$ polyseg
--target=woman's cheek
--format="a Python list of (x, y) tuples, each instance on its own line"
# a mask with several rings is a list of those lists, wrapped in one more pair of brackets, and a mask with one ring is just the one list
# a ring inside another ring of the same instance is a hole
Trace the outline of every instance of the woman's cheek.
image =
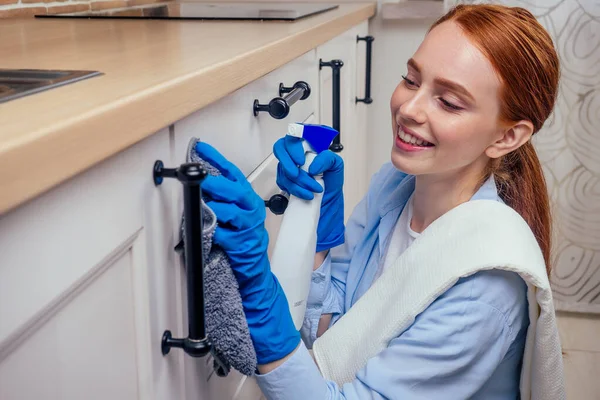
[(449, 116), (445, 111), (437, 112), (437, 117), (436, 136), (438, 140), (442, 140), (450, 144), (455, 145), (465, 142), (472, 128), (470, 127), (458, 118), (454, 116)]

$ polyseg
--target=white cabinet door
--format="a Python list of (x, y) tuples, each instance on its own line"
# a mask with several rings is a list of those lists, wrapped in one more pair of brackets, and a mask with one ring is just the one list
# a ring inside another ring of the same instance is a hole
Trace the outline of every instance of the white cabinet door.
[(183, 399), (182, 354), (166, 358), (160, 352), (161, 335), (166, 328), (181, 334), (180, 299), (177, 286), (179, 270), (174, 266), (171, 193), (154, 186), (151, 173), (154, 160), (161, 158), (168, 164), (169, 136), (164, 130), (0, 218), (0, 398), (4, 400)]
[[(366, 143), (367, 137), (365, 104), (356, 103), (356, 96), (362, 97), (364, 90), (364, 53), (364, 43), (361, 49), (357, 43), (357, 35), (364, 36), (369, 28), (366, 21), (317, 48), (317, 58), (325, 62), (338, 59), (345, 63), (341, 69), (340, 86), (340, 122), (341, 142), (344, 148), (339, 154), (344, 159), (345, 169), (344, 198), (345, 202), (344, 213), (347, 220), (355, 206), (365, 194), (367, 177), (366, 168)], [(320, 69), (319, 80), (320, 89), (319, 122), (326, 125), (332, 125), (332, 102), (333, 96), (332, 87), (333, 76), (331, 67), (324, 67)], [(360, 81), (361, 86), (357, 87)]]

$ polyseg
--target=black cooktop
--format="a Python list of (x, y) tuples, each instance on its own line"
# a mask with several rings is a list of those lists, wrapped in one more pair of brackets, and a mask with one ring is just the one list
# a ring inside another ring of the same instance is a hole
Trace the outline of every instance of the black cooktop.
[(36, 15), (36, 17), (43, 18), (118, 18), (141, 19), (170, 19), (193, 20), (268, 20), (293, 21), (337, 8), (338, 5), (327, 4), (271, 3), (218, 3), (178, 2), (169, 2), (133, 7), (112, 9), (99, 11), (90, 11), (49, 15)]

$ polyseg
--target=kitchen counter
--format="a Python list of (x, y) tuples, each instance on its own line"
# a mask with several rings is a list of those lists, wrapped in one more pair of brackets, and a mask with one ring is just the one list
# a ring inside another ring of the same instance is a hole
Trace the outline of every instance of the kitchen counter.
[(89, 70), (102, 71), (104, 75), (11, 101), (0, 105), (0, 215), (147, 137), (164, 127), (217, 100), (290, 61), (374, 15), (376, 10), (375, 3), (341, 4), (337, 9), (294, 22), (262, 22), (40, 19), (0, 20), (0, 68), (15, 68)]

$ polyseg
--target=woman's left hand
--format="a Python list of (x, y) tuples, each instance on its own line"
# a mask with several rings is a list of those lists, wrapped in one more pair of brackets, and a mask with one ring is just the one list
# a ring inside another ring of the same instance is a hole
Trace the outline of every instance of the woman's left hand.
[(198, 155), (221, 172), (222, 176), (207, 176), (202, 185), (203, 194), (211, 199), (205, 203), (216, 213), (218, 225), (214, 237), (214, 243), (222, 247), (229, 257), (232, 269), (238, 283), (246, 317), (259, 364), (266, 364), (283, 358), (292, 352), (300, 342), (300, 334), (295, 328), (284, 292), (271, 271), (267, 254), (268, 242), (268, 234), (264, 226), (266, 214), (264, 201), (257, 195), (241, 171), (210, 145), (201, 142), (196, 145)]
[(264, 201), (257, 195), (241, 171), (207, 143), (199, 142), (195, 147), (200, 157), (219, 170), (222, 175), (218, 176), (207, 176), (202, 184), (203, 195), (210, 199), (205, 203), (216, 213), (218, 224), (214, 236), (214, 243), (222, 247), (228, 255), (240, 287), (244, 286), (261, 275), (270, 271), (269, 264), (264, 262), (268, 245), (268, 234), (264, 227), (266, 214)]

